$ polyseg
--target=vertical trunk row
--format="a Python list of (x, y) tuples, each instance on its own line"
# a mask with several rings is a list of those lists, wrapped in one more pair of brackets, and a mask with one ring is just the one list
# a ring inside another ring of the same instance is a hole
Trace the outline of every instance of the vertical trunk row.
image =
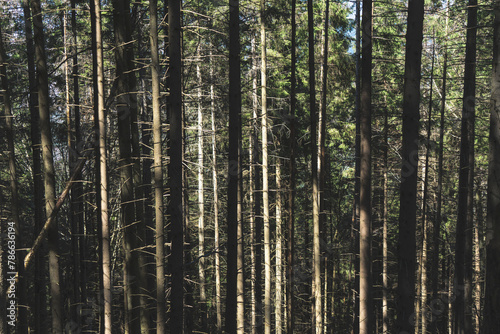
[[(55, 191), (55, 172), (52, 151), (52, 140), (50, 120), (49, 99), (48, 77), (45, 52), (45, 41), (43, 29), (41, 6), (39, 0), (32, 0), (31, 4), (33, 16), (36, 68), (37, 73), (38, 95), (39, 122), (40, 126), (44, 181), (46, 209), (46, 217), (50, 216), (55, 205), (56, 198)], [(60, 276), (58, 254), (58, 230), (57, 221), (50, 225), (48, 230), (49, 270), (52, 322), (52, 333), (60, 333), (63, 329), (63, 312), (60, 285)]]
[(423, 33), (424, 0), (411, 0), (408, 6), (408, 27), (406, 37), (406, 45), (403, 105), (403, 122), (402, 163), (401, 174), (399, 228), (398, 253), (398, 285), (397, 292), (398, 298), (397, 302), (398, 308), (396, 328), (398, 332), (403, 331), (413, 333), (414, 329), (411, 319), (414, 310), (415, 288), (415, 267), (416, 245), (415, 233), (416, 225), (417, 178), (418, 168), (418, 148), (420, 89), (421, 67), (421, 57)]

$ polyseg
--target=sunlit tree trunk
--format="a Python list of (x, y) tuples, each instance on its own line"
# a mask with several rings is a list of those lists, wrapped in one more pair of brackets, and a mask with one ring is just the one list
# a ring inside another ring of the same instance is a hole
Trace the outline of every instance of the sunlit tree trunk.
[(101, 233), (101, 246), (103, 295), (104, 321), (104, 334), (111, 334), (112, 328), (112, 285), (111, 262), (110, 233), (108, 203), (107, 165), (106, 134), (107, 123), (105, 114), (104, 85), (104, 64), (102, 34), (100, 6), (100, 0), (93, 0), (93, 9), (95, 20), (95, 52), (96, 50), (95, 61), (97, 86), (96, 96), (97, 94), (97, 118), (98, 128), (96, 129), (97, 133), (99, 152), (99, 177), (100, 203), (99, 207), (100, 211)]
[(276, 262), (275, 271), (275, 318), (275, 334), (282, 334), (282, 325), (283, 321), (282, 302), (283, 297), (282, 290), (283, 277), (282, 264), (282, 245), (283, 241), (282, 222), (282, 206), (281, 183), (281, 165), (280, 158), (276, 157), (276, 171), (275, 175), (276, 179), (276, 205), (275, 209), (276, 219), (276, 253), (275, 264)]
[(268, 123), (267, 100), (267, 47), (265, 23), (265, 0), (260, 0), (260, 14), (259, 19), (261, 43), (260, 42), (261, 52), (261, 121), (262, 151), (262, 188), (263, 212), (264, 234), (264, 323), (264, 333), (271, 334), (271, 257), (270, 234), (269, 192), (268, 177)]
[(164, 262), (165, 258), (164, 253), (164, 213), (163, 190), (163, 175), (162, 152), (162, 138), (160, 100), (159, 54), (158, 45), (157, 0), (150, 0), (150, 37), (151, 59), (152, 97), (153, 129), (154, 179), (153, 177), (155, 218), (155, 252), (156, 274), (156, 330), (157, 334), (162, 334), (166, 332), (166, 323), (165, 314), (166, 310), (165, 303), (165, 277)]
[(322, 311), (321, 284), (321, 265), (320, 242), (319, 201), (318, 159), (317, 126), (317, 117), (315, 92), (315, 63), (314, 40), (314, 17), (312, 0), (308, 0), (307, 6), (308, 18), (309, 61), (309, 100), (310, 116), (311, 134), (312, 166), (312, 201), (313, 207), (312, 211), (313, 221), (313, 268), (312, 289), (313, 311), (313, 331), (317, 334), (322, 333), (323, 326)]
[[(218, 331), (222, 331), (221, 285), (220, 262), (220, 253), (219, 216), (218, 180), (217, 173), (216, 139), (215, 112), (215, 106), (214, 85), (211, 83), (210, 88), (211, 114), (211, 126), (212, 134), (211, 132), (212, 148), (212, 167), (213, 189), (213, 201), (214, 211), (213, 215), (214, 223), (214, 246), (217, 251), (215, 254), (215, 288), (216, 310), (216, 327)], [(213, 79), (213, 69), (210, 65), (211, 79)], [(211, 56), (209, 60), (213, 60)]]

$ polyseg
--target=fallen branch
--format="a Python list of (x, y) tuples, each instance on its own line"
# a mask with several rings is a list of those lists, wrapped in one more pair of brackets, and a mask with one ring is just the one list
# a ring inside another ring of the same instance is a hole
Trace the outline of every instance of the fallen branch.
[[(84, 166), (86, 161), (86, 156), (90, 153), (86, 153), (78, 162), (73, 172), (63, 191), (59, 197), (53, 210), (51, 214), (46, 221), (35, 241), (28, 253), (25, 257), (24, 262), (24, 268), (27, 269), (37, 250), (41, 246), (42, 242), (46, 235), (48, 230), (52, 223), (55, 219), (67, 196), (72, 186), (75, 182), (76, 177), (80, 173)], [(90, 152), (93, 150), (89, 150), (86, 152)]]

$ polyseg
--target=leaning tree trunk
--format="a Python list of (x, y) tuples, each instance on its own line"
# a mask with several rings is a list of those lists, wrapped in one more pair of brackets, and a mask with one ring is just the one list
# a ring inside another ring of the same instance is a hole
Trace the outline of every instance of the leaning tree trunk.
[(413, 334), (414, 328), (411, 320), (414, 310), (415, 290), (416, 222), (416, 215), (418, 160), (418, 148), (420, 89), (421, 69), (421, 59), (423, 32), (424, 0), (411, 0), (408, 7), (408, 27), (406, 37), (406, 46), (403, 106), (403, 125), (402, 160), (400, 194), (400, 201), (398, 253), (398, 286), (397, 290), (398, 300), (398, 307), (396, 328), (398, 332), (403, 331)]
[[(45, 195), (46, 207), (46, 216), (49, 217), (54, 209), (56, 200), (55, 189), (55, 173), (52, 150), (52, 138), (50, 120), (49, 99), (48, 76), (45, 52), (45, 41), (43, 29), (42, 14), (39, 0), (32, 0), (31, 4), (33, 16), (35, 50), (38, 90), (38, 102), (42, 152)], [(63, 313), (58, 254), (58, 230), (57, 221), (50, 225), (48, 232), (49, 264), (50, 294), (51, 296), (52, 330), (53, 333), (61, 333), (63, 330)]]

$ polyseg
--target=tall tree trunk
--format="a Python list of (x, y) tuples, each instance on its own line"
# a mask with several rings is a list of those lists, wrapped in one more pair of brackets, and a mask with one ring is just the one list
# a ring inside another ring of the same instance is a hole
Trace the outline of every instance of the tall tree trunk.
[(227, 279), (226, 318), (225, 331), (229, 333), (236, 333), (242, 329), (238, 328), (237, 314), (238, 300), (238, 241), (238, 225), (239, 219), (238, 211), (239, 173), (240, 175), (238, 132), (241, 131), (240, 117), (241, 109), (241, 89), (240, 66), (239, 7), (239, 0), (229, 0), (229, 10), (230, 12), (229, 23), (229, 134), (228, 171), (228, 188), (227, 192), (228, 196), (227, 223)]
[[(86, 277), (86, 273), (83, 261), (85, 255), (84, 248), (84, 239), (83, 241), (84, 230), (83, 226), (84, 222), (83, 188), (82, 179), (82, 173), (78, 173), (76, 177), (77, 182), (73, 187), (72, 193), (73, 209), (74, 207), (72, 219), (74, 223), (73, 229), (74, 237), (74, 260), (75, 272), (73, 276), (76, 296), (75, 302), (78, 304), (77, 310), (76, 319), (77, 323), (83, 326), (81, 319), (81, 311), (78, 310), (86, 299), (86, 292), (85, 281), (81, 277)], [(79, 76), (78, 41), (78, 36), (76, 20), (77, 16), (76, 0), (71, 0), (71, 6), (72, 10), (71, 15), (72, 43), (72, 62), (73, 95), (74, 131), (74, 142), (76, 145), (72, 148), (76, 154), (81, 154), (77, 151), (82, 139), (81, 130), (80, 99)]]
[(308, 0), (307, 8), (308, 14), (308, 28), (309, 50), (309, 101), (310, 113), (311, 135), (312, 165), (312, 187), (313, 207), (312, 211), (313, 221), (313, 268), (312, 289), (313, 311), (313, 329), (316, 334), (322, 333), (323, 326), (321, 298), (321, 265), (320, 242), (319, 202), (318, 158), (317, 127), (315, 79), (315, 63), (314, 40), (314, 17), (312, 0)]
[(261, 43), (260, 42), (261, 50), (261, 117), (262, 155), (262, 188), (263, 211), (264, 235), (264, 322), (264, 330), (265, 334), (271, 334), (271, 257), (270, 234), (269, 192), (268, 179), (268, 123), (267, 100), (267, 46), (265, 24), (265, 0), (260, 0), (260, 12), (259, 19)]
[[(43, 224), (43, 189), (42, 191), (43, 184), (41, 168), (41, 158), (39, 120), (39, 115), (37, 107), (37, 88), (35, 62), (35, 49), (33, 43), (32, 25), (31, 20), (31, 12), (28, 0), (23, 0), (23, 8), (26, 37), (29, 86), (29, 103), (31, 124), (30, 129), (30, 133), (32, 149), (33, 190), (34, 202), (34, 230), (37, 234), (41, 229)], [(46, 298), (46, 293), (42, 269), (41, 253), (35, 256), (35, 263), (33, 289), (38, 292), (34, 297), (33, 305), (34, 327), (35, 332), (39, 333), (47, 330), (43, 325), (46, 314), (44, 303)]]
[(477, 0), (469, 0), (468, 11), (464, 82), (461, 135), (459, 181), (458, 208), (455, 255), (455, 280), (458, 288), (464, 287), (464, 291), (458, 295), (453, 307), (454, 325), (454, 333), (459, 334), (472, 332), (472, 211), (473, 192), (474, 150), (475, 93), (476, 42), (477, 24)]
[(164, 242), (164, 214), (163, 191), (163, 176), (161, 128), (160, 91), (159, 63), (157, 11), (157, 0), (150, 0), (150, 37), (151, 59), (152, 95), (153, 127), (153, 143), (154, 165), (154, 188), (155, 228), (155, 252), (156, 274), (156, 330), (157, 334), (163, 334), (166, 330), (166, 323), (165, 314), (166, 310), (165, 301)]
[(128, 27), (130, 20), (130, 10), (128, 1), (118, 1), (113, 2), (114, 8), (113, 15), (114, 21), (116, 46), (115, 50), (117, 85), (117, 106), (120, 164), (122, 224), (123, 231), (124, 263), (123, 267), (124, 279), (125, 323), (125, 333), (137, 333), (141, 331), (140, 288), (140, 271), (139, 256), (137, 252), (138, 227), (135, 223), (136, 219), (135, 213), (134, 181), (133, 140), (134, 132), (132, 128), (132, 124), (136, 110), (136, 102), (132, 92), (135, 84), (132, 80), (131, 69), (131, 58), (133, 57), (130, 31)]
[[(39, 0), (32, 0), (31, 4), (33, 16), (35, 50), (38, 90), (38, 101), (42, 154), (44, 170), (44, 181), (46, 208), (46, 217), (50, 216), (55, 205), (55, 172), (52, 151), (52, 138), (50, 121), (49, 98), (48, 77), (45, 52), (45, 42), (43, 29), (42, 14)], [(63, 316), (62, 299), (60, 284), (60, 276), (58, 254), (58, 231), (57, 220), (51, 225), (48, 231), (49, 265), (50, 292), (51, 298), (52, 328), (52, 333), (60, 333), (63, 329)]]
[[(281, 165), (280, 158), (276, 156), (276, 170), (275, 174), (276, 180), (276, 205), (275, 209), (276, 219), (276, 255), (275, 262), (276, 260), (275, 273), (275, 327), (275, 334), (281, 334), (282, 332), (283, 315), (282, 310), (282, 301), (283, 297), (282, 290), (283, 277), (282, 264), (282, 245), (283, 241), (282, 222), (282, 206), (281, 183)], [(279, 142), (277, 146), (279, 147)]]
[(294, 299), (293, 286), (294, 278), (293, 274), (294, 262), (294, 230), (295, 208), (295, 176), (296, 172), (295, 167), (295, 123), (296, 95), (296, 0), (291, 0), (292, 4), (291, 23), (292, 36), (291, 37), (291, 55), (290, 104), (290, 158), (289, 167), (290, 173), (288, 199), (288, 207), (289, 213), (287, 227), (287, 264), (286, 273), (287, 286), (286, 291), (287, 333), (294, 333)]
[(387, 103), (384, 103), (384, 125), (383, 136), (384, 140), (383, 149), (383, 206), (382, 211), (383, 229), (382, 252), (383, 252), (382, 259), (382, 334), (389, 334), (388, 294), (389, 285), (388, 278), (388, 168), (388, 152), (389, 148), (388, 143), (388, 108)]
[(360, 117), (360, 240), (360, 274), (359, 298), (360, 302), (359, 317), (360, 334), (369, 334), (373, 332), (372, 287), (371, 256), (371, 228), (372, 223), (371, 202), (371, 87), (372, 73), (371, 68), (372, 64), (372, 0), (363, 0), (362, 33), (361, 94)]
[(487, 222), (486, 245), (486, 270), (485, 295), (482, 334), (492, 334), (497, 332), (500, 327), (500, 318), (497, 313), (500, 308), (500, 285), (497, 278), (500, 277), (500, 178), (498, 172), (500, 169), (500, 0), (494, 1), (494, 12), (495, 16), (494, 23), (493, 48), (493, 65), (491, 99), (490, 124), (489, 149), (488, 183), (487, 200)]
[(256, 276), (257, 278), (256, 267), (256, 250), (257, 250), (255, 234), (256, 226), (256, 212), (255, 208), (256, 198), (260, 197), (255, 195), (256, 191), (254, 182), (257, 168), (256, 167), (256, 144), (254, 138), (256, 130), (256, 123), (258, 103), (257, 90), (257, 75), (258, 71), (256, 57), (256, 47), (255, 34), (251, 34), (251, 41), (252, 67), (251, 73), (252, 81), (252, 120), (250, 126), (249, 155), (249, 171), (250, 175), (249, 180), (249, 202), (248, 204), (250, 208), (249, 225), (250, 229), (250, 282), (250, 334), (256, 334), (257, 314), (257, 295), (256, 291), (257, 287)]
[[(25, 290), (25, 276), (23, 262), (23, 252), (20, 251), (23, 247), (22, 227), (20, 218), (19, 197), (17, 179), (14, 140), (14, 130), (12, 108), (10, 96), (9, 80), (7, 76), (7, 56), (3, 40), (3, 36), (0, 27), (0, 64), (1, 90), (3, 97), (4, 116), (6, 125), (5, 130), (5, 135), (7, 140), (8, 150), (9, 177), (11, 194), (11, 214), (13, 226), (15, 230), (15, 239), (7, 241), (8, 247), (7, 255), (11, 255), (11, 250), (15, 251), (17, 262), (15, 266), (16, 271), (7, 266), (5, 271), (1, 277), (11, 277), (5, 273), (17, 271), (18, 277), (17, 286), (15, 291), (17, 311), (16, 327), (19, 332), (28, 332), (27, 308)], [(0, 328), (7, 333), (7, 328), (3, 322), (6, 318), (2, 319)], [(5, 297), (5, 295), (1, 297), (2, 307), (4, 307)], [(3, 233), (8, 233), (4, 229)]]
[[(217, 171), (216, 140), (215, 111), (215, 101), (213, 79), (213, 67), (210, 65), (211, 76), (210, 95), (211, 105), (211, 109), (212, 151), (212, 167), (213, 189), (213, 201), (214, 211), (213, 215), (214, 223), (214, 247), (217, 251), (215, 254), (215, 280), (216, 318), (216, 325), (217, 331), (222, 331), (222, 316), (221, 293), (220, 254), (219, 216), (218, 182)], [(210, 61), (213, 59), (210, 56)]]
[(428, 214), (427, 203), (428, 199), (429, 165), (430, 152), (431, 148), (430, 144), (431, 134), (433, 100), (433, 82), (434, 78), (435, 42), (433, 38), (432, 43), (432, 50), (431, 67), (429, 99), (428, 112), (428, 119), (426, 135), (427, 135), (426, 142), (426, 151), (424, 168), (425, 168), (423, 184), (424, 187), (423, 192), (422, 208), (423, 212), (422, 214), (423, 218), (422, 235), (422, 256), (420, 265), (421, 269), (421, 294), (420, 298), (421, 310), (421, 322), (422, 334), (427, 332), (427, 287), (427, 259), (428, 237), (429, 234), (428, 229)]
[[(202, 96), (201, 86), (202, 88), (202, 80), (199, 61), (196, 65), (196, 72), (198, 84), (197, 93), (198, 102), (197, 100), (198, 134), (198, 207), (199, 211), (198, 226), (198, 251), (199, 255), (198, 270), (199, 280), (200, 302), (200, 310), (201, 326), (200, 330), (205, 331), (207, 330), (207, 316), (205, 278), (205, 256), (204, 258), (205, 246), (204, 195), (204, 174), (203, 139), (203, 125), (202, 102), (201, 100)], [(200, 60), (200, 47), (198, 44), (197, 51), (198, 60)]]
[(170, 316), (171, 328), (172, 333), (183, 334), (183, 322), (184, 286), (183, 282), (184, 278), (184, 251), (183, 249), (184, 231), (183, 227), (184, 223), (182, 202), (183, 196), (182, 186), (183, 182), (182, 152), (183, 120), (181, 80), (181, 12), (180, 8), (181, 4), (181, 0), (168, 0), (168, 17), (169, 29), (168, 33), (169, 45), (170, 96), (169, 100), (170, 138), (170, 150), (169, 177), (170, 193), (169, 212), (171, 219), (171, 231), (172, 245), (170, 265), (170, 270), (172, 275), (171, 296), (171, 312)]
[(474, 304), (473, 313), (475, 325), (475, 333), (480, 333), (481, 323), (481, 304), (482, 296), (481, 267), (481, 247), (480, 243), (481, 237), (481, 226), (483, 226), (483, 211), (482, 200), (480, 190), (476, 190), (476, 213), (477, 217), (474, 224), (474, 292)]
[(397, 302), (398, 308), (396, 328), (398, 332), (403, 331), (413, 334), (414, 330), (411, 320), (414, 309), (415, 289), (416, 221), (417, 180), (418, 168), (418, 146), (420, 90), (421, 66), (421, 57), (423, 33), (424, 0), (411, 0), (408, 7), (408, 27), (406, 37), (406, 48), (403, 105), (403, 124), (402, 163), (401, 174), (399, 228), (398, 253), (398, 285), (397, 292), (398, 298)]
[[(133, 250), (134, 254), (137, 258), (138, 267), (142, 269), (136, 272), (135, 275), (137, 282), (140, 321), (141, 332), (145, 333), (149, 332), (149, 312), (148, 301), (149, 291), (147, 283), (147, 276), (146, 253), (144, 250), (146, 238), (146, 223), (144, 213), (145, 198), (142, 181), (141, 162), (141, 145), (139, 135), (139, 118), (137, 93), (137, 82), (134, 57), (133, 47), (130, 47), (127, 57), (127, 61), (129, 70), (128, 75), (130, 103), (131, 138), (132, 146), (132, 164), (134, 199), (134, 207), (136, 220), (135, 229), (136, 246)], [(138, 31), (137, 43), (140, 50), (142, 43), (142, 32)], [(130, 38), (129, 41), (132, 41), (133, 25), (128, 25)]]
[(107, 126), (106, 123), (104, 92), (104, 64), (102, 34), (100, 7), (100, 0), (93, 0), (93, 9), (95, 20), (95, 49), (96, 53), (95, 58), (97, 89), (95, 93), (97, 96), (97, 102), (96, 109), (98, 128), (96, 129), (99, 149), (99, 177), (100, 203), (99, 207), (100, 211), (101, 233), (101, 246), (103, 295), (104, 317), (104, 334), (111, 334), (112, 328), (112, 285), (111, 262), (110, 235), (108, 200), (107, 168), (106, 131)]
[(350, 276), (350, 280), (354, 283), (351, 289), (352, 293), (352, 334), (359, 334), (359, 289), (359, 234), (360, 186), (360, 167), (361, 163), (360, 154), (360, 129), (361, 89), (361, 8), (361, 0), (356, 0), (356, 53), (355, 76), (355, 105), (356, 127), (355, 150), (355, 184), (353, 206), (353, 216), (351, 228), (352, 247), (351, 264), (351, 269), (354, 265), (354, 280)]
[[(448, 55), (447, 46), (445, 40), (443, 62), (443, 72), (441, 92), (440, 118), (438, 160), (437, 182), (436, 215), (433, 226), (433, 247), (432, 260), (431, 283), (432, 292), (433, 296), (433, 300), (438, 300), (439, 287), (444, 285), (439, 283), (439, 264), (440, 238), (442, 215), (442, 194), (443, 172), (444, 135), (445, 119), (446, 97), (447, 71), (448, 64), (447, 61)], [(431, 322), (430, 327), (430, 332), (435, 334), (436, 330), (444, 331), (445, 323), (443, 319), (447, 305), (442, 302), (442, 308), (437, 311), (442, 313), (437, 315), (437, 319)], [(448, 27), (448, 6), (445, 24), (445, 36), (447, 35)], [(442, 272), (443, 281), (446, 276), (444, 271)]]

